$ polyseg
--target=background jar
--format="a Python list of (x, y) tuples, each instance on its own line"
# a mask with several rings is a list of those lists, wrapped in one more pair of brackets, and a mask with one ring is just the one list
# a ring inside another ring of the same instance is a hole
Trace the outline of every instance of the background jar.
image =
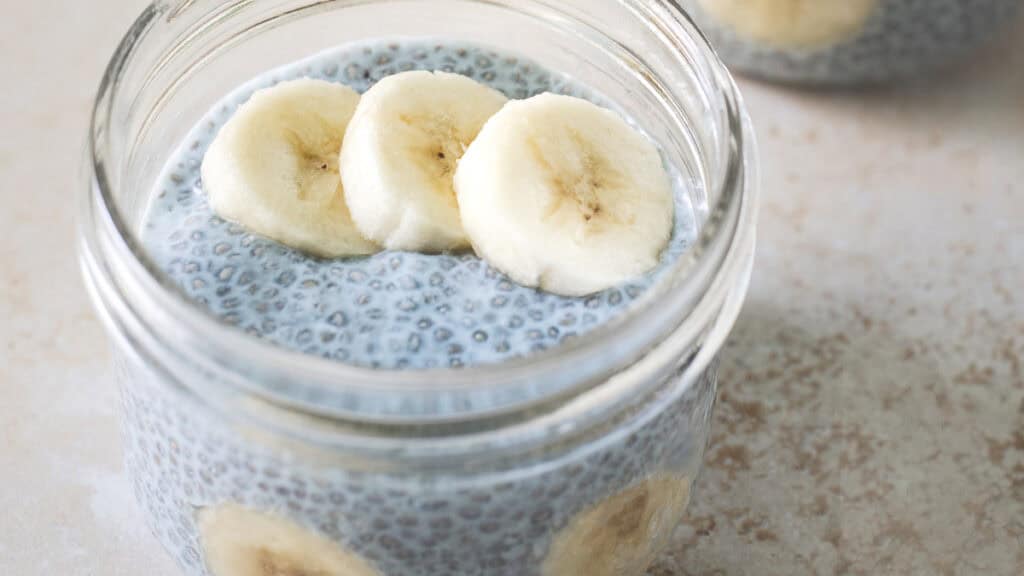
[[(98, 94), (90, 138), (92, 178), (82, 201), (80, 254), (87, 285), (114, 341), (116, 372), (122, 391), (127, 471), (151, 529), (189, 576), (207, 574), (208, 519), (242, 510), (337, 549), (383, 575), (472, 574), (502, 575), (640, 573), (663, 545), (682, 515), (701, 464), (716, 387), (716, 358), (743, 301), (753, 258), (756, 166), (749, 124), (732, 81), (690, 22), (667, 1), (417, 0), (278, 0), (250, 1), (191, 0), (155, 3), (143, 13), (117, 50)], [(482, 43), (522, 54), (556, 71), (565, 71), (622, 106), (687, 176), (701, 229), (697, 244), (661, 284), (642, 297), (633, 311), (571, 344), (518, 361), (457, 370), (375, 372), (275, 348), (218, 322), (186, 299), (149, 259), (138, 240), (139, 225), (162, 165), (193, 124), (227, 91), (264, 71), (340, 44), (386, 36), (427, 36)]]
[(1020, 12), (1020, 0), (773, 0), (682, 0), (682, 4), (693, 16), (721, 56), (734, 69), (757, 76), (785, 82), (832, 85), (870, 84), (906, 77), (923, 75), (961, 59), (993, 37)]

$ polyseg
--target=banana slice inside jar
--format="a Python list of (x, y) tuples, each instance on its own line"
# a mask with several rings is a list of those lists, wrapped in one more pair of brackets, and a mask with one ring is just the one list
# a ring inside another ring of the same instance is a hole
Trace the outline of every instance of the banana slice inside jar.
[(255, 511), (236, 504), (225, 504), (201, 510), (198, 515), (200, 535), (207, 568), (213, 576), (381, 576), (379, 572), (365, 560), (337, 545), (328, 539), (289, 520), (268, 513)]
[(602, 501), (577, 515), (556, 537), (543, 566), (542, 576), (639, 576), (648, 568), (681, 519), (689, 500), (690, 483), (687, 477), (663, 474), (652, 477)]

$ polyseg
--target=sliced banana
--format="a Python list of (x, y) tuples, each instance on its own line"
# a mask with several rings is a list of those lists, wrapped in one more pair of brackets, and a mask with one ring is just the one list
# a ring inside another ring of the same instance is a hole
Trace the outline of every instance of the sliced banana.
[(653, 269), (670, 239), (674, 209), (671, 182), (656, 146), (611, 111), (579, 98), (545, 94), (526, 100), (510, 102), (488, 122), (461, 160), (454, 180), (463, 224), (477, 254), (521, 284), (568, 296), (581, 296), (608, 288)]
[(708, 14), (732, 28), (740, 35), (750, 39), (782, 47), (807, 48), (828, 45), (850, 38), (859, 32), (876, 9), (880, 0), (698, 0)]
[(658, 475), (607, 499), (578, 515), (556, 538), (543, 565), (542, 574), (546, 576), (637, 576), (643, 573), (659, 553), (681, 519), (689, 500), (690, 484), (686, 477)]
[(333, 257), (368, 254), (378, 251), (379, 247), (361, 235), (353, 223), (346, 205), (337, 166), (345, 131), (359, 100), (358, 93), (342, 85), (311, 79), (302, 79), (282, 83), (254, 93), (222, 128), (206, 153), (201, 169), (203, 184), (213, 210), (224, 219), (238, 223), (250, 231), (318, 256)]
[(336, 545), (327, 539), (288, 520), (268, 514), (254, 511), (235, 504), (226, 504), (200, 510), (198, 521), (206, 565), (212, 576), (379, 576), (378, 572), (366, 561)]
[(486, 121), (507, 102), (505, 95), (463, 76), (440, 72), (410, 71), (385, 78), (365, 93), (348, 128), (340, 162), (346, 198), (355, 223), (365, 236), (390, 249), (430, 252), (468, 248), (452, 183), (457, 164)]

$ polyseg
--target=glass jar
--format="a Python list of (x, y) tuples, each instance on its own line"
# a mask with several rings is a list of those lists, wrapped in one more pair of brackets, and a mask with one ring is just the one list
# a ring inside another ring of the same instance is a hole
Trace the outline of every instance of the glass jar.
[(867, 84), (923, 74), (961, 58), (982, 44), (1014, 18), (1022, 3), (1018, 0), (819, 0), (800, 2), (785, 0), (683, 0), (682, 4), (694, 17), (724, 60), (732, 67), (755, 76), (787, 82), (833, 85)]
[[(82, 197), (80, 256), (86, 284), (114, 342), (115, 371), (122, 393), (126, 468), (152, 531), (187, 575), (233, 576), (244, 566), (329, 574), (382, 575), (595, 576), (641, 574), (680, 521), (701, 464), (716, 388), (716, 359), (746, 294), (755, 242), (756, 165), (752, 132), (735, 85), (691, 22), (667, 0), (552, 1), (544, 0), (163, 0), (147, 8), (120, 44), (99, 90), (89, 139), (92, 180)], [(571, 343), (515, 361), (455, 370), (391, 371), (359, 368), (274, 347), (220, 322), (192, 302), (151, 262), (138, 238), (143, 213), (163, 164), (194, 123), (227, 91), (266, 70), (341, 43), (400, 35), (450, 38), (510, 49), (572, 76), (620, 104), (687, 176), (700, 228), (696, 245), (629, 312)]]

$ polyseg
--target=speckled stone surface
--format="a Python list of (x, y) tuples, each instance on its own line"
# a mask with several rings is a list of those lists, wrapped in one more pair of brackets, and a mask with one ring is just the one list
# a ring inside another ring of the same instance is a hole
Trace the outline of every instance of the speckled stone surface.
[[(688, 521), (649, 576), (890, 574), (1009, 575), (1024, 573), (1024, 405), (1024, 154), (1024, 22), (1009, 37), (958, 70), (926, 84), (860, 94), (806, 93), (741, 81), (762, 142), (764, 185), (760, 248), (750, 297), (725, 357), (708, 467), (698, 482)], [(0, 122), (9, 136), (0, 140), (0, 229), (20, 242), (4, 242), (0, 250), (0, 505), (0, 575), (178, 576), (144, 528), (121, 469), (115, 393), (104, 336), (81, 289), (73, 251), (73, 194), (81, 189), (77, 171), (89, 102), (104, 62), (143, 0), (83, 3), (43, 0), (12, 5), (0, 22), (0, 71), (17, 81), (0, 90)]]

